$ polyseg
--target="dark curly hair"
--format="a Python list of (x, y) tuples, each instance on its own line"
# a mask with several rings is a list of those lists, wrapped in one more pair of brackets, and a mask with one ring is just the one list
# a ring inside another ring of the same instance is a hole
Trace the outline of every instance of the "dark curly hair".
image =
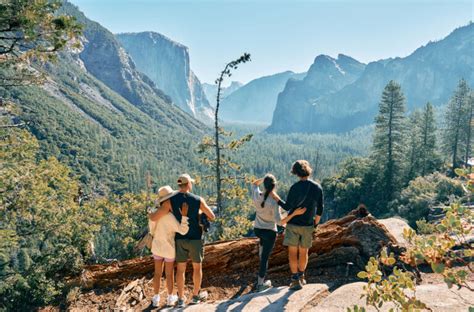
[(312, 169), (310, 166), (309, 162), (305, 160), (298, 160), (294, 162), (291, 169), (291, 174), (293, 174), (299, 177), (307, 177), (311, 175), (313, 170)]

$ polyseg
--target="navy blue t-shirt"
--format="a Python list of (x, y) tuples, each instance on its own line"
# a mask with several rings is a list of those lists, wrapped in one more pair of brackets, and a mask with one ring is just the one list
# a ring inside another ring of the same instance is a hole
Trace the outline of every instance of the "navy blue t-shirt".
[(195, 194), (189, 193), (183, 193), (181, 192), (170, 198), (173, 213), (177, 220), (181, 223), (182, 216), (180, 210), (183, 203), (186, 202), (188, 205), (188, 212), (189, 230), (187, 234), (183, 235), (176, 233), (175, 239), (184, 239), (195, 240), (202, 239), (202, 229), (199, 223), (199, 211), (201, 203), (201, 198)]
[(278, 203), (280, 206), (290, 213), (296, 209), (301, 207), (308, 208), (303, 215), (296, 216), (287, 223), (300, 226), (310, 226), (314, 224), (315, 215), (321, 216), (323, 212), (323, 204), (324, 200), (323, 195), (323, 190), (319, 184), (311, 180), (301, 180), (292, 185), (289, 191), (286, 202), (282, 200)]

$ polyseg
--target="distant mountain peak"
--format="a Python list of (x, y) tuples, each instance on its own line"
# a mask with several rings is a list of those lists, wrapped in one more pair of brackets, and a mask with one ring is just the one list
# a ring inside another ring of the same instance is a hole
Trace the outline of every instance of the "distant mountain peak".
[(187, 46), (172, 39), (163, 34), (153, 31), (145, 31), (141, 32), (126, 32), (114, 34), (118, 37), (123, 36), (135, 36), (144, 38), (148, 38), (150, 39), (156, 44), (158, 43), (157, 40), (163, 40), (188, 51), (189, 49)]
[(137, 33), (127, 33), (117, 34), (116, 37), (121, 43), (134, 60), (138, 69), (146, 74), (161, 89), (170, 96), (174, 104), (186, 111), (201, 121), (208, 122), (212, 120), (211, 116), (213, 110), (204, 92), (200, 81), (191, 69), (190, 62), (189, 51), (187, 47), (170, 39), (162, 34), (155, 32), (148, 31)]
[[(467, 25), (457, 28), (444, 38), (422, 46), (406, 57), (395, 57), (371, 62), (366, 65), (342, 54), (338, 55), (336, 60), (326, 55), (318, 55), (304, 80), (291, 82), (279, 96), (271, 126), (268, 130), (272, 132), (288, 133), (293, 132), (344, 132), (372, 122), (384, 87), (392, 79), (401, 84), (406, 99), (408, 110), (412, 110), (429, 101), (435, 105), (443, 105), (448, 101), (460, 78), (465, 78), (470, 85), (474, 84), (474, 26), (472, 22)], [(338, 67), (344, 71), (345, 75), (338, 75)]]

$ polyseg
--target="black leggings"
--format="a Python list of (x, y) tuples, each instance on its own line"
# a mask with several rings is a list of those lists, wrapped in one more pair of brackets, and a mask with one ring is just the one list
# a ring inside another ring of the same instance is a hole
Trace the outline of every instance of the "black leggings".
[(270, 255), (273, 249), (275, 242), (277, 233), (274, 231), (265, 229), (261, 229), (255, 228), (254, 231), (256, 235), (260, 240), (259, 244), (260, 250), (259, 249), (260, 259), (259, 274), (258, 274), (260, 278), (264, 278), (268, 267), (268, 263)]

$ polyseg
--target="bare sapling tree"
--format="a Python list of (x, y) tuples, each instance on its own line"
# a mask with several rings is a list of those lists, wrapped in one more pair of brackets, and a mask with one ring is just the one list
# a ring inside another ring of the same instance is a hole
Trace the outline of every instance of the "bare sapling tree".
[(216, 203), (218, 211), (221, 211), (222, 205), (222, 195), (221, 160), (221, 153), (222, 147), (220, 144), (220, 136), (224, 130), (219, 127), (219, 115), (218, 115), (220, 106), (222, 90), (222, 83), (226, 77), (231, 77), (232, 75), (231, 71), (237, 69), (239, 65), (250, 61), (250, 54), (244, 53), (241, 57), (226, 64), (219, 77), (215, 82), (217, 85), (217, 93), (215, 113), (215, 129), (214, 142), (216, 158), (215, 167), (216, 188), (217, 194)]

